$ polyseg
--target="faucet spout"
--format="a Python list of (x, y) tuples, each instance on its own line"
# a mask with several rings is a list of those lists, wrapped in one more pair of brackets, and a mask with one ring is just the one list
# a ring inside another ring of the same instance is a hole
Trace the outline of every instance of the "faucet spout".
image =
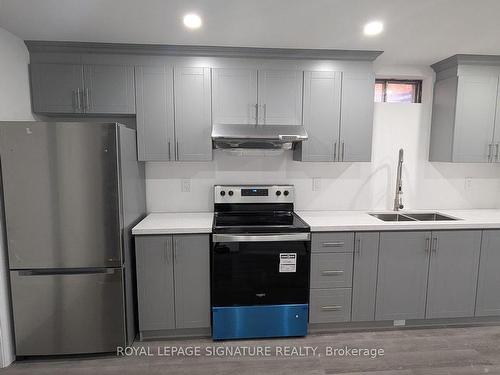
[(401, 148), (399, 151), (399, 155), (397, 169), (396, 187), (394, 203), (394, 211), (397, 211), (404, 208), (404, 206), (402, 196), (403, 192), (402, 187), (402, 172), (403, 162), (404, 150)]

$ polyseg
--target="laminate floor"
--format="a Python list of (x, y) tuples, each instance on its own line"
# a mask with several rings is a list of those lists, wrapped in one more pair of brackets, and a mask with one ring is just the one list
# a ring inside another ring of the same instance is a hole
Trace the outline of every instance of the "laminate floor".
[[(136, 355), (126, 356), (107, 355), (94, 358), (35, 360), (17, 362), (0, 372), (1, 374), (74, 375), (184, 374), (188, 375), (205, 374), (229, 374), (248, 375), (252, 374), (299, 375), (333, 374), (354, 375), (451, 375), (500, 374), (500, 326), (481, 327), (397, 330), (324, 334), (312, 334), (305, 338), (235, 341), (215, 343), (208, 339), (189, 339), (164, 341), (136, 342), (131, 350), (137, 350)], [(172, 348), (179, 350), (175, 356), (169, 355)], [(356, 353), (354, 349), (372, 350)], [(347, 346), (349, 353), (342, 352)]]

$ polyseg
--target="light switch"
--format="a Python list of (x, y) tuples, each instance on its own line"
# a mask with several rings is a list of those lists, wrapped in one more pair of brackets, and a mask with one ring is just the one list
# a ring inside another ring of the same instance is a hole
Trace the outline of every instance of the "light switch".
[(320, 191), (321, 189), (321, 179), (319, 178), (313, 178), (312, 181), (312, 190), (315, 191)]
[(182, 179), (181, 182), (181, 191), (184, 192), (190, 192), (191, 184), (191, 180), (189, 179)]

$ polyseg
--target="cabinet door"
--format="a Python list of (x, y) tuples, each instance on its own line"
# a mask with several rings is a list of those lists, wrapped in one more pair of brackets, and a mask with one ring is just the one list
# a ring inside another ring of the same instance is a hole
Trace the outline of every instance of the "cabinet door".
[(70, 64), (40, 64), (36, 63), (30, 65), (31, 71), (31, 86), (33, 102), (33, 111), (39, 113), (79, 113), (83, 111), (82, 95), (77, 95), (83, 93), (83, 66)]
[(174, 83), (174, 103), (176, 146), (176, 160), (183, 161), (205, 161), (212, 160), (211, 119), (211, 89), (210, 68), (199, 68), (180, 67), (175, 68)]
[(382, 232), (380, 236), (379, 259), (377, 291), (376, 311), (375, 320), (424, 319), (425, 314), (429, 256), (430, 232)]
[(353, 162), (371, 161), (373, 122), (374, 90), (375, 80), (373, 73), (356, 73), (344, 72), (342, 78), (342, 98), (339, 153), (338, 161)]
[(169, 66), (137, 66), (135, 69), (135, 82), (137, 113), (137, 128), (138, 156), (140, 161), (168, 161), (174, 159), (174, 126), (173, 103), (173, 69)]
[(488, 162), (492, 151), (490, 146), (493, 140), (498, 80), (497, 76), (460, 76), (458, 80), (458, 86), (453, 153), (453, 162)]
[(310, 289), (309, 323), (324, 323), (345, 322), (350, 321), (351, 311), (351, 288), (338, 288), (334, 289)]
[(135, 114), (134, 67), (130, 66), (110, 65), (84, 65), (84, 74), (85, 96), (84, 101), (86, 109), (86, 113), (107, 114)]
[(212, 69), (213, 91), (212, 101), (213, 113), (213, 122), (216, 124), (256, 124), (257, 120), (257, 71), (253, 69), (223, 68)]
[(483, 233), (478, 282), (477, 298), (475, 316), (496, 316), (500, 315), (500, 273), (498, 269), (500, 262), (500, 230), (485, 230)]
[(380, 233), (356, 233), (354, 257), (354, 262), (352, 294), (352, 321), (373, 321), (375, 318), (375, 308), (377, 281), (377, 270)]
[(304, 101), (303, 110), (304, 114), (303, 121), (309, 137), (307, 141), (301, 143), (296, 150), (293, 159), (305, 161), (333, 161), (338, 154), (339, 145), (338, 143), (340, 120), (341, 86), (341, 72), (318, 72), (308, 71), (304, 73)]
[(481, 231), (441, 231), (432, 233), (432, 241), (427, 298), (427, 307), (426, 318), (470, 317), (474, 315), (475, 302), (481, 240)]
[(174, 305), (173, 253), (171, 236), (136, 236), (136, 264), (138, 299), (139, 331), (171, 329), (175, 328)]
[(302, 125), (302, 97), (303, 71), (276, 70), (258, 70), (258, 86), (259, 124), (282, 125)]
[(210, 249), (209, 236), (204, 234), (199, 235), (180, 235), (174, 236), (174, 264), (175, 286), (175, 299), (176, 303), (175, 307), (176, 325), (177, 328), (201, 328), (210, 326)]

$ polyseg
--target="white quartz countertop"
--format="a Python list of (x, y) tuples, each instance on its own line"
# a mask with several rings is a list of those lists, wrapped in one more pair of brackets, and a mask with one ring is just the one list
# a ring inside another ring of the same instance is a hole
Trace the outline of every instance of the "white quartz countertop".
[[(437, 212), (460, 219), (455, 221), (427, 221), (385, 222), (369, 215), (370, 212), (379, 213), (394, 213), (391, 211), (297, 211), (298, 215), (310, 226), (312, 232), (345, 231), (427, 230), (464, 229), (500, 229), (500, 209), (474, 209), (472, 210), (417, 210), (401, 211), (401, 213)], [(213, 213), (206, 213), (151, 213), (131, 230), (134, 235), (163, 234), (204, 233), (212, 233)]]
[(297, 212), (300, 217), (311, 226), (311, 232), (342, 231), (363, 231), (404, 230), (432, 230), (455, 229), (500, 229), (500, 209), (476, 209), (472, 210), (415, 210), (401, 211), (401, 213), (437, 212), (460, 219), (455, 221), (415, 221), (393, 222), (386, 222), (369, 215), (369, 213), (394, 213), (394, 211), (303, 211)]
[(134, 227), (132, 230), (132, 235), (165, 234), (201, 233), (212, 233), (213, 213), (151, 213)]

